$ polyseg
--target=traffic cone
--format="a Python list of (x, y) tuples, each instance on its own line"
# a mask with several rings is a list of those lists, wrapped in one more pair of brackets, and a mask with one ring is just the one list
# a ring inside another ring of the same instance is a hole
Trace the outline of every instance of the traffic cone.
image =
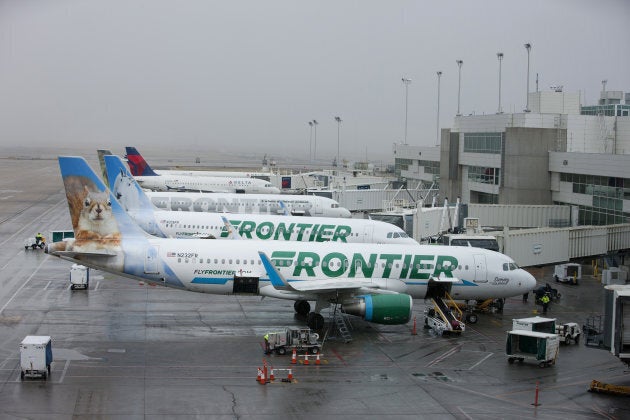
[(308, 355), (308, 351), (306, 352), (304, 358), (305, 356), (304, 363), (302, 364), (306, 365), (309, 365)]
[(413, 323), (413, 328), (411, 334), (413, 335), (417, 335), (417, 329), (416, 316), (414, 316)]
[(293, 379), (292, 369), (290, 368), (289, 367), (289, 371), (287, 379), (291, 382)]
[(320, 363), (320, 355), (319, 350), (316, 355), (316, 358), (315, 365), (320, 365), (321, 361)]
[(267, 364), (266, 360), (263, 360), (264, 365), (263, 366), (263, 382), (264, 384), (268, 383), (269, 373)]
[(260, 383), (261, 383), (261, 379), (262, 371), (260, 368), (257, 368), (257, 376), (256, 381)]
[(295, 346), (293, 349), (292, 355), (291, 364), (297, 364), (297, 352)]
[(270, 381), (274, 381), (275, 379), (274, 370), (272, 366), (270, 374)]
[(265, 384), (266, 382), (266, 378), (264, 370), (262, 372), (261, 370), (260, 384)]

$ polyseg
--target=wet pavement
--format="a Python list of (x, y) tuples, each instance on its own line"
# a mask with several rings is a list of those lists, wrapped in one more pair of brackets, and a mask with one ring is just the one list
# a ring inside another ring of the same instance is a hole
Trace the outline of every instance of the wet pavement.
[[(57, 419), (91, 417), (116, 418), (361, 418), (502, 419), (506, 418), (619, 419), (630, 418), (630, 399), (586, 392), (591, 380), (630, 386), (625, 366), (607, 350), (588, 347), (583, 343), (562, 345), (556, 365), (544, 369), (531, 362), (509, 365), (505, 353), (505, 332), (511, 329), (512, 319), (532, 316), (540, 311), (531, 294), (525, 303), (520, 296), (507, 300), (503, 313), (480, 313), (478, 324), (468, 325), (462, 336), (438, 336), (422, 328), (424, 301), (413, 301), (417, 327), (413, 336), (413, 322), (400, 326), (379, 326), (352, 318), (353, 342), (326, 339), (320, 365), (290, 364), (291, 356), (263, 355), (262, 335), (289, 326), (303, 326), (303, 321), (294, 315), (293, 302), (247, 296), (213, 296), (158, 287), (92, 270), (89, 291), (68, 289), (70, 264), (36, 250), (23, 250), (22, 241), (39, 230), (69, 229), (70, 222), (56, 161), (0, 161), (0, 243), (4, 251), (0, 256), (0, 418)], [(552, 283), (563, 296), (551, 305), (548, 316), (582, 325), (588, 316), (603, 313), (603, 288), (584, 265), (585, 276), (578, 286)], [(54, 360), (50, 380), (20, 380), (18, 345), (25, 335), (52, 335)], [(274, 382), (263, 386), (256, 382), (257, 369), (264, 361), (278, 369), (292, 368), (293, 383), (281, 382), (288, 372), (279, 370)], [(551, 268), (531, 269), (541, 283), (551, 282)], [(539, 406), (534, 406), (537, 384)]]

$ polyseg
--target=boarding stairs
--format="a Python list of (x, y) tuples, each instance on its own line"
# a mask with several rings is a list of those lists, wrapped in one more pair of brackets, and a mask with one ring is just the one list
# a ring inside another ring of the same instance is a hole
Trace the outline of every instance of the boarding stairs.
[(465, 324), (460, 320), (463, 319), (463, 314), (460, 308), (456, 305), (454, 301), (447, 292), (444, 297), (436, 297), (432, 298), (435, 314), (438, 315), (445, 324), (444, 329), (446, 331), (457, 333), (463, 332), (465, 328)]
[(344, 314), (341, 310), (338, 310), (338, 304), (335, 304), (330, 316), (329, 321), (329, 334), (328, 338), (340, 338), (346, 343), (350, 342), (353, 338), (350, 332), (351, 326), (350, 320), (348, 319), (348, 315)]

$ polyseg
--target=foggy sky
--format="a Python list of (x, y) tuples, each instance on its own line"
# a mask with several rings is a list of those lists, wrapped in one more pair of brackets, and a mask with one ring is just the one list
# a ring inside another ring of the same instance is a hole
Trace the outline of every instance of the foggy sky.
[(530, 91), (534, 91), (537, 72), (541, 91), (562, 84), (566, 92), (582, 92), (584, 104), (594, 104), (599, 97), (602, 79), (608, 79), (607, 90), (630, 91), (630, 2), (625, 0), (447, 1), (244, 0), (240, 1), (179, 0), (0, 0), (0, 145), (92, 145), (119, 151), (126, 145), (135, 145), (143, 152), (195, 150), (268, 153), (279, 158), (309, 158), (310, 120), (317, 119), (317, 158), (330, 162), (337, 151), (337, 115), (343, 119), (340, 132), (341, 157), (353, 159), (392, 159), (392, 143), (403, 141), (405, 112), (403, 76), (413, 80), (409, 88), (408, 144), (435, 145), (437, 116), (437, 70), (441, 71), (440, 127), (450, 127), (457, 109), (458, 70), (455, 60), (462, 59), (461, 114), (496, 113), (498, 104), (498, 63), (496, 53), (502, 51), (502, 107), (505, 112), (521, 111), (525, 106), (527, 55), (523, 43), (531, 43)]

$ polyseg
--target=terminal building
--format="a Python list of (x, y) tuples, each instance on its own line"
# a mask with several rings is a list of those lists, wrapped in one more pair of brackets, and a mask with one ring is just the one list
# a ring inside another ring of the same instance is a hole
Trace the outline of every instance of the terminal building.
[(439, 197), (461, 197), (462, 203), (524, 205), (569, 205), (577, 209), (575, 225), (606, 225), (630, 222), (630, 94), (617, 91), (602, 91), (598, 105), (580, 106), (580, 94), (564, 92), (560, 86), (549, 91), (529, 93), (528, 104), (529, 112), (480, 115), (455, 116), (452, 128), (441, 129), (441, 145), (433, 147), (422, 147), (405, 144), (394, 144), (395, 173), (412, 185), (420, 183), (421, 187), (439, 189)]

